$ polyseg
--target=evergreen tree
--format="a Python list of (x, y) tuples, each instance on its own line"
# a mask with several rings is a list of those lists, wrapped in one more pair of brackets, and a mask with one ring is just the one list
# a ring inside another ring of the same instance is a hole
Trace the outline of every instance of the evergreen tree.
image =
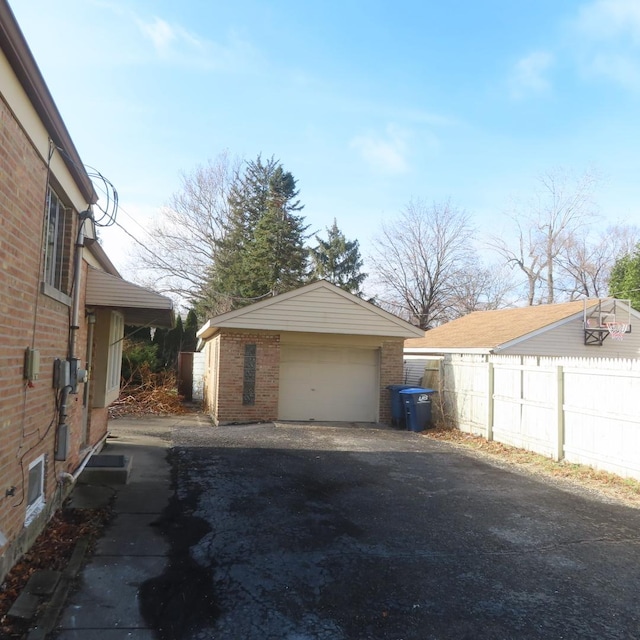
[(176, 321), (175, 327), (171, 329), (156, 329), (153, 340), (153, 344), (157, 346), (157, 352), (160, 363), (160, 368), (171, 369), (177, 369), (178, 355), (183, 349), (184, 330), (182, 318), (178, 315)]
[(175, 328), (169, 329), (165, 337), (163, 355), (165, 368), (172, 369), (177, 369), (178, 359), (178, 354), (182, 349), (182, 345), (184, 330), (182, 319), (180, 315), (178, 315), (176, 321)]
[(248, 304), (260, 298), (290, 290), (306, 281), (305, 218), (297, 213), (303, 208), (297, 197), (296, 181), (290, 172), (285, 172), (281, 165), (272, 158), (265, 162), (258, 156), (257, 160), (247, 163), (243, 173), (238, 175), (230, 192), (230, 215), (223, 239), (219, 242), (217, 259), (212, 269), (209, 283), (212, 298), (217, 299), (219, 311), (221, 300), (226, 300), (227, 310)]
[(195, 310), (192, 309), (188, 312), (184, 326), (184, 331), (182, 343), (182, 351), (196, 351), (197, 339), (196, 335), (198, 328), (198, 322)]
[(153, 336), (152, 343), (156, 348), (156, 352), (159, 362), (159, 366), (164, 366), (164, 347), (166, 336), (168, 332), (168, 329), (160, 328), (156, 328)]
[(309, 249), (312, 265), (312, 274), (315, 278), (324, 279), (355, 295), (362, 296), (361, 286), (368, 275), (361, 272), (363, 262), (360, 255), (358, 240), (348, 241), (339, 229), (334, 218), (333, 226), (327, 228), (327, 240), (323, 240), (320, 236), (316, 235), (317, 247)]
[(637, 310), (640, 310), (640, 242), (633, 252), (623, 256), (616, 261), (612, 269), (609, 284), (609, 295), (613, 297), (625, 299), (630, 299), (632, 307)]

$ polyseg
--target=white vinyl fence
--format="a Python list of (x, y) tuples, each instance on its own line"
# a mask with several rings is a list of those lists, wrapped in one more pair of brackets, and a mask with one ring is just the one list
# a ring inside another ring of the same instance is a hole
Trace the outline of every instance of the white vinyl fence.
[(627, 477), (640, 478), (640, 360), (615, 359), (557, 358), (518, 356), (483, 356), (470, 355), (448, 355), (441, 362), (440, 379), (444, 413), (462, 430), (561, 460), (588, 465)]

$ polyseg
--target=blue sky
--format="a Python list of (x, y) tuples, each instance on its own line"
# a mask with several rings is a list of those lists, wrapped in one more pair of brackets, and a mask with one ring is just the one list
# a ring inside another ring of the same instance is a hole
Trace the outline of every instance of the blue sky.
[[(321, 231), (335, 219), (348, 238), (359, 238), (364, 256), (382, 221), (393, 218), (413, 197), (435, 202), (448, 199), (471, 215), (480, 231), (500, 232), (511, 198), (532, 194), (538, 174), (558, 166), (580, 173), (592, 166), (604, 177), (596, 194), (604, 225), (618, 221), (640, 224), (639, 150), (640, 146), (640, 2), (636, 0), (393, 0), (221, 1), (209, 0), (9, 0), (84, 162), (100, 170), (118, 189), (122, 208), (118, 221), (144, 242), (143, 226), (179, 187), (181, 177), (225, 149), (243, 157), (274, 156), (297, 178), (306, 217), (313, 230)], [(103, 232), (106, 250), (126, 276), (131, 274), (126, 257), (132, 253), (128, 239), (115, 229)]]

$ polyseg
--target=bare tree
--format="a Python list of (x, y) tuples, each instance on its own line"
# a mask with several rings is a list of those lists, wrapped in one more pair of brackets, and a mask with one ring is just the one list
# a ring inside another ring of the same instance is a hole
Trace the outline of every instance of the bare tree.
[(420, 200), (414, 200), (407, 205), (397, 219), (382, 225), (381, 233), (373, 242), (373, 254), (370, 259), (373, 269), (373, 275), (381, 289), (378, 299), (381, 305), (424, 329), (428, 329), (451, 319), (460, 298), (459, 287), (477, 263), (477, 256), (473, 246), (474, 230), (466, 213), (455, 208), (449, 202), (429, 205)]
[(570, 300), (582, 297), (603, 297), (607, 296), (608, 287), (611, 270), (616, 262), (621, 256), (631, 253), (640, 239), (640, 229), (632, 225), (615, 225), (607, 228), (593, 241), (587, 237), (571, 234), (566, 240), (563, 248), (558, 257), (558, 267), (563, 274), (562, 281), (566, 283), (563, 292)]
[(139, 265), (156, 290), (176, 296), (194, 303), (205, 294), (206, 280), (215, 259), (218, 241), (222, 238), (229, 215), (228, 194), (241, 162), (230, 158), (229, 152), (223, 152), (205, 165), (198, 166), (191, 174), (184, 174), (181, 179), (181, 189), (173, 195), (160, 213), (160, 219), (149, 230), (149, 240), (146, 246), (137, 248)]
[(512, 273), (506, 267), (494, 266), (483, 267), (479, 262), (471, 263), (471, 268), (460, 273), (456, 283), (455, 292), (450, 306), (449, 321), (476, 311), (493, 310), (503, 308), (513, 303), (512, 295), (515, 288)]
[(514, 223), (516, 234), (515, 240), (511, 242), (502, 237), (493, 236), (489, 244), (507, 263), (521, 271), (526, 281), (526, 297), (529, 305), (542, 302), (553, 303), (567, 285), (557, 280), (559, 256), (572, 238), (578, 237), (588, 226), (594, 214), (593, 192), (598, 178), (594, 172), (588, 171), (576, 179), (563, 169), (559, 168), (540, 174), (533, 198), (523, 206), (515, 207), (509, 216)]

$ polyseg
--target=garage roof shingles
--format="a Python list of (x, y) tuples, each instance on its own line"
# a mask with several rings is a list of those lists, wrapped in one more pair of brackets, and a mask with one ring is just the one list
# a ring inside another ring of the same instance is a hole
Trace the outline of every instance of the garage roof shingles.
[(489, 311), (478, 311), (427, 331), (424, 337), (405, 340), (405, 348), (445, 348), (449, 349), (466, 348), (491, 349), (520, 338), (583, 312), (584, 302), (580, 300), (566, 303)]

